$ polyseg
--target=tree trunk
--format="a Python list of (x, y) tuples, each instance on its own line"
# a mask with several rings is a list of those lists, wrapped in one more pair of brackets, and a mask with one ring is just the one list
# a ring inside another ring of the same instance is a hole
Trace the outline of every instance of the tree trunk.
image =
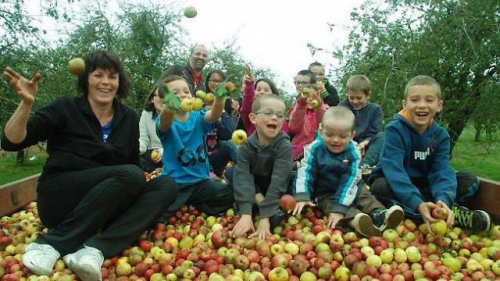
[(481, 126), (478, 124), (476, 124), (475, 127), (475, 133), (474, 142), (479, 142), (480, 140), (481, 130)]

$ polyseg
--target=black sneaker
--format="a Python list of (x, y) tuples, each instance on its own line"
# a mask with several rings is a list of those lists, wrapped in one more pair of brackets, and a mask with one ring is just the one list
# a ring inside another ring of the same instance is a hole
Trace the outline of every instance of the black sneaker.
[(381, 235), (381, 231), (374, 224), (371, 218), (367, 214), (363, 213), (358, 213), (353, 219), (352, 221), (353, 227), (358, 233), (365, 237), (375, 236), (379, 236)]
[(455, 204), (452, 209), (455, 219), (455, 224), (461, 227), (468, 228), (472, 230), (480, 232), (481, 231), (488, 231), (491, 226), (491, 220), (489, 214), (484, 211), (480, 210), (470, 210), (464, 206), (460, 206)]
[(388, 209), (377, 209), (372, 212), (371, 216), (376, 227), (378, 227), (382, 233), (386, 229), (395, 229), (404, 219), (404, 213), (401, 207), (397, 205), (393, 205)]

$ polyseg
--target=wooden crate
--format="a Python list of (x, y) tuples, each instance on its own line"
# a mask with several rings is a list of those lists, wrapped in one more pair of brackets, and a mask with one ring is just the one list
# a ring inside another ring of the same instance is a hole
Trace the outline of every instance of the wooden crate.
[(470, 209), (478, 209), (483, 210), (489, 213), (492, 219), (496, 224), (500, 224), (500, 182), (490, 180), (482, 178), (480, 178), (480, 185), (479, 192), (476, 193), (474, 197), (469, 200), (465, 205)]
[(0, 186), (0, 216), (10, 214), (18, 210), (36, 199), (36, 189), (40, 173), (23, 179)]
[[(11, 214), (31, 202), (36, 200), (36, 190), (39, 174), (38, 174), (1, 186), (0, 187), (0, 216)], [(480, 178), (480, 191), (465, 205), (471, 209), (480, 209), (489, 213), (496, 224), (500, 224), (500, 182)]]

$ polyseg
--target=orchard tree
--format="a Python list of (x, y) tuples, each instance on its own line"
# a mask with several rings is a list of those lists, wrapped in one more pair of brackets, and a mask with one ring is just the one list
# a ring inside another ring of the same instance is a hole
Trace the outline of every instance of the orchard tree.
[(492, 106), (486, 104), (498, 103), (499, 68), (500, 24), (500, 2), (496, 0), (480, 0), (476, 1), (458, 0), (453, 1), (445, 0), (397, 0), (375, 1), (367, 0), (360, 9), (351, 12), (351, 19), (356, 23), (349, 34), (349, 42), (333, 54), (340, 62), (341, 67), (337, 71), (344, 85), (350, 74), (366, 74), (372, 81), (373, 101), (382, 104), (387, 120), (401, 108), (401, 101), (405, 85), (414, 76), (423, 74), (433, 77), (441, 84), (444, 102), (443, 112), (438, 116), (439, 123), (446, 127), (451, 137), (452, 149), (466, 126), (470, 122), (482, 125), (488, 122), (498, 122), (498, 118), (489, 118), (496, 115)]

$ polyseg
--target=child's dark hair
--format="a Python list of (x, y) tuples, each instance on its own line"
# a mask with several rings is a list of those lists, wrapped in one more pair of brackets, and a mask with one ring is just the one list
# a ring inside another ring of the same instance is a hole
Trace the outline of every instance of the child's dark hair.
[(256, 89), (258, 83), (262, 81), (268, 84), (271, 89), (272, 94), (279, 96), (279, 92), (278, 89), (273, 81), (267, 78), (261, 78), (257, 80), (256, 80), (254, 84), (254, 89)]
[(147, 99), (145, 100), (144, 105), (144, 110), (150, 112), (152, 112), (152, 119), (154, 119), (157, 117), (158, 113), (156, 112), (156, 108), (152, 100), (156, 94), (157, 95), (158, 95), (160, 99), (164, 99), (165, 95), (166, 94), (162, 91), (163, 92), (157, 91), (159, 86), (154, 86), (152, 90), (150, 92)]
[(205, 82), (205, 88), (207, 92), (208, 93), (212, 91), (210, 89), (209, 86), (210, 81), (209, 83), (210, 78), (213, 74), (217, 74), (221, 77), (223, 81), (226, 79), (226, 76), (223, 71), (219, 70), (212, 70), (207, 74)]
[(297, 75), (308, 76), (310, 77), (310, 84), (316, 84), (317, 80), (316, 82), (316, 76), (312, 71), (308, 70), (302, 70), (298, 72)]
[(279, 96), (271, 94), (266, 94), (268, 95), (262, 95), (256, 99), (254, 101), (252, 105), (252, 112), (254, 113), (258, 112), (261, 108), (262, 102), (267, 100), (272, 99), (278, 100), (284, 103), (284, 100)]

